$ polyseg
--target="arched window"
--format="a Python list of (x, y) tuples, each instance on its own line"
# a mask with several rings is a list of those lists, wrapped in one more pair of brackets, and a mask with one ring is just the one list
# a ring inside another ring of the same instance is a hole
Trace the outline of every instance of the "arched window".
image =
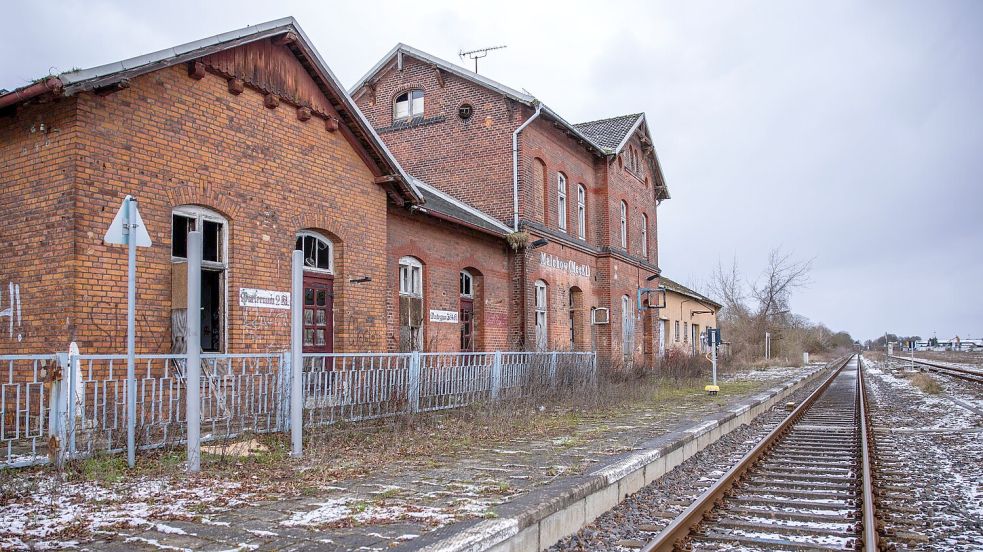
[(473, 277), (467, 270), (462, 270), (460, 273), (460, 293), (461, 297), (472, 298), (474, 297)]
[(324, 236), (316, 232), (304, 230), (298, 233), (294, 249), (304, 251), (304, 271), (320, 272), (329, 274), (333, 272), (333, 247), (331, 242)]
[(460, 272), (460, 296), (459, 313), (460, 335), (460, 351), (474, 351), (476, 342), (475, 337), (475, 315), (474, 298), (475, 294), (474, 277), (467, 269)]
[[(201, 350), (205, 352), (221, 352), (225, 342), (225, 311), (227, 281), (227, 220), (218, 213), (207, 208), (193, 205), (175, 207), (172, 212), (172, 263), (185, 263), (187, 258), (187, 240), (189, 232), (198, 231), (203, 233), (201, 284)], [(187, 327), (183, 325), (174, 325), (171, 330), (175, 349), (184, 348), (182, 352), (186, 352), (185, 332)], [(186, 270), (185, 266), (175, 270)]]
[(626, 202), (622, 200), (620, 203), (620, 242), (621, 248), (627, 250), (628, 246), (627, 217), (628, 208)]
[(400, 295), (419, 297), (423, 297), (422, 284), (422, 263), (414, 257), (406, 256), (400, 259), (399, 264), (399, 289)]
[(422, 272), (423, 266), (420, 260), (414, 257), (406, 256), (399, 259), (399, 295), (400, 350), (404, 352), (422, 350), (424, 344), (423, 327), (424, 321)]
[(558, 227), (560, 230), (565, 232), (567, 229), (567, 181), (565, 175), (561, 173), (557, 173), (557, 194), (558, 201), (557, 205), (558, 211)]
[(537, 350), (546, 350), (548, 341), (548, 326), (547, 311), (548, 287), (545, 281), (541, 280), (537, 280), (534, 285), (535, 294), (534, 299), (535, 321), (535, 333)]
[(647, 261), (648, 257), (648, 219), (647, 214), (643, 213), (642, 216), (641, 239), (642, 240), (641, 247), (642, 255)]
[(409, 119), (423, 116), (424, 112), (424, 92), (421, 90), (412, 90), (403, 93), (396, 97), (394, 104), (394, 120)]
[(585, 239), (586, 235), (586, 190), (583, 184), (578, 186), (577, 206), (578, 236), (581, 239)]

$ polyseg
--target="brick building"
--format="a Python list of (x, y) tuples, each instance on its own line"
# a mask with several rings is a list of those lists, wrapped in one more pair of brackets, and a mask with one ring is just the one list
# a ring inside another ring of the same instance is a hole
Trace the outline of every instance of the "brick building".
[[(417, 179), (506, 226), (510, 235), (502, 237), (514, 246), (502, 251), (502, 257), (486, 253), (483, 258), (497, 265), (507, 263), (511, 291), (508, 329), (498, 320), (476, 314), (476, 326), (497, 337), (507, 330), (508, 343), (554, 349), (598, 350), (602, 353), (640, 358), (657, 350), (659, 326), (656, 309), (638, 309), (649, 297), (638, 291), (658, 285), (657, 205), (669, 195), (643, 113), (576, 124), (569, 123), (536, 98), (414, 48), (399, 43), (350, 89), (351, 95), (398, 160)], [(473, 251), (439, 247), (447, 266), (464, 267)]]
[(305, 250), (305, 350), (331, 352), (421, 349), (450, 351), (532, 347), (588, 350), (637, 358), (657, 351), (657, 311), (638, 309), (639, 289), (657, 287), (657, 205), (669, 196), (642, 113), (573, 125), (532, 97), (406, 46), (397, 46), (347, 94), (295, 21), (289, 17), (97, 68), (61, 74), (0, 96), (0, 353), (52, 352), (76, 340), (84, 353), (119, 353), (125, 345), (126, 248), (106, 245), (101, 238), (126, 194), (134, 194), (154, 244), (138, 253), (137, 348), (142, 352), (181, 351), (186, 314), (183, 296), (187, 231), (204, 232), (202, 347), (204, 351), (257, 352), (287, 348), (289, 311), (284, 308), (293, 248)]
[(305, 339), (310, 350), (385, 350), (386, 290), (387, 205), (422, 205), (423, 199), (292, 18), (251, 27), (106, 66), (60, 75), (0, 96), (0, 258), (1, 310), (14, 305), (0, 338), (0, 353), (64, 351), (73, 340), (87, 353), (119, 353), (125, 346), (126, 247), (104, 245), (102, 238), (126, 193), (135, 196), (154, 245), (138, 252), (137, 348), (142, 352), (181, 350), (180, 336), (186, 319), (183, 301), (187, 231), (197, 228), (204, 232), (202, 347), (205, 351), (257, 352), (288, 347), (288, 310), (263, 306), (262, 300), (289, 290), (290, 253), (297, 246), (306, 248), (309, 267), (304, 283), (313, 304)]

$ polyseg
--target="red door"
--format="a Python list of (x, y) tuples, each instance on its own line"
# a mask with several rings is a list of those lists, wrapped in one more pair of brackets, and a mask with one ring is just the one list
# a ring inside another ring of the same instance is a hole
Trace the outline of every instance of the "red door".
[(333, 353), (333, 276), (325, 274), (305, 273), (304, 278), (303, 342), (303, 351), (317, 353)]
[(461, 344), (460, 342), (461, 351), (474, 351), (475, 347), (475, 342), (474, 335), (475, 331), (474, 324), (474, 312), (473, 299), (461, 297), (460, 304), (459, 320), (461, 332)]

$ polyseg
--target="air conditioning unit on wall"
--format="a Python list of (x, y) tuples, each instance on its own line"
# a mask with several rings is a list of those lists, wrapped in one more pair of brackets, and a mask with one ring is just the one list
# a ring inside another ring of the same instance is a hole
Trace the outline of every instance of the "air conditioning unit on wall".
[(591, 314), (591, 323), (594, 325), (610, 324), (609, 308), (599, 307), (592, 309)]

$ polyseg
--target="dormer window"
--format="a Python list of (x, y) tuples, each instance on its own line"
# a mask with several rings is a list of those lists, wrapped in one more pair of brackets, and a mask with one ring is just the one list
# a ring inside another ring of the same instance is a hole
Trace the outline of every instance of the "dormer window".
[(424, 112), (424, 92), (421, 90), (411, 90), (400, 95), (396, 98), (394, 106), (394, 119), (398, 120), (403, 119), (409, 119), (417, 117), (422, 117)]

